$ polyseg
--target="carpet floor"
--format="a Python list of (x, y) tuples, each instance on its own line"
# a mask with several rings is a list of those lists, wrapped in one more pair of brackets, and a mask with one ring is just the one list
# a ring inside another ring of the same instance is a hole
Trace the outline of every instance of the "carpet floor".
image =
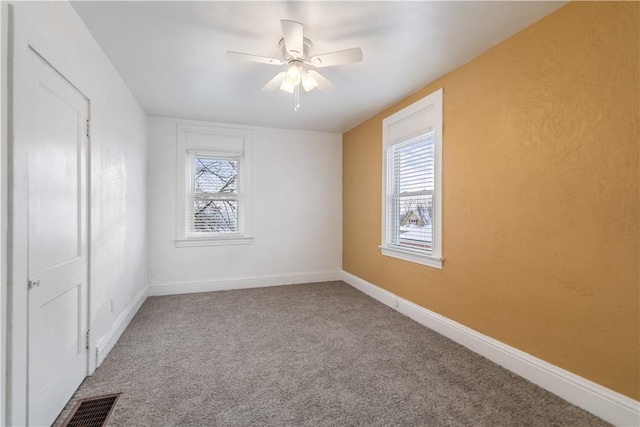
[(120, 392), (122, 396), (108, 425), (115, 426), (493, 426), (603, 426), (607, 423), (400, 314), (342, 282), (321, 283), (148, 298), (103, 364), (83, 382), (54, 425), (60, 425), (77, 399)]

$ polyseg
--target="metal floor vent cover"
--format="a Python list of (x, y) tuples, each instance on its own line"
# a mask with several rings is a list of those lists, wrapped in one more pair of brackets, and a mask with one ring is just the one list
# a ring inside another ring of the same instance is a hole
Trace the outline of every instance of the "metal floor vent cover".
[(121, 393), (116, 394), (90, 398), (80, 399), (74, 406), (71, 412), (64, 422), (62, 427), (101, 427), (106, 426), (107, 422), (114, 410)]

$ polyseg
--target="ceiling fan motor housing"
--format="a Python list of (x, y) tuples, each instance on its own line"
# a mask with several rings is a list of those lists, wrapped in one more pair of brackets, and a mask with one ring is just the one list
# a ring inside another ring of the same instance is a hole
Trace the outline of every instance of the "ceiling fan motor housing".
[(303, 40), (303, 55), (300, 57), (294, 57), (288, 52), (286, 47), (284, 37), (279, 42), (279, 46), (282, 52), (283, 57), (285, 61), (289, 62), (293, 60), (300, 60), (305, 61), (311, 56), (309, 56), (313, 46), (312, 42), (308, 38), (304, 37)]

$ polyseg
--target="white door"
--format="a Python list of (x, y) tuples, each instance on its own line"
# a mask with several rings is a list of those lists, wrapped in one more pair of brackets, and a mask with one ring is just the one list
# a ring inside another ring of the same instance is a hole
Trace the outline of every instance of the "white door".
[(88, 101), (80, 92), (35, 52), (31, 49), (27, 58), (30, 68), (28, 85), (32, 87), (23, 93), (30, 108), (28, 144), (28, 270), (29, 280), (28, 303), (28, 425), (50, 425), (54, 420), (87, 374), (88, 364), (86, 345), (88, 307), (87, 204), (87, 138)]

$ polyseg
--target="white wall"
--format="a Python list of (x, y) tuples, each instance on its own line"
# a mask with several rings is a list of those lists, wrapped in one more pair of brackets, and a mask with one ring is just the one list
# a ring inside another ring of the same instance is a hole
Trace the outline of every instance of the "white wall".
[(337, 273), (341, 268), (342, 155), (340, 134), (253, 127), (253, 142), (252, 219), (254, 239), (252, 245), (189, 247), (176, 248), (176, 125), (180, 123), (221, 125), (221, 124), (152, 117), (149, 122), (149, 277), (151, 294), (161, 294), (200, 291), (338, 279)]
[[(90, 99), (92, 130), (90, 146), (90, 184), (91, 188), (90, 207), (90, 237), (91, 241), (90, 262), (90, 308), (91, 350), (105, 337), (113, 336), (115, 327), (135, 301), (144, 297), (147, 285), (146, 213), (146, 159), (147, 143), (145, 114), (99, 46), (68, 2), (17, 2), (12, 4), (14, 14), (28, 23), (50, 47), (56, 62), (66, 64), (64, 74)], [(115, 312), (110, 311), (110, 297), (116, 300)], [(95, 363), (95, 357), (91, 357), (91, 368)], [(13, 418), (18, 424), (20, 418)]]

